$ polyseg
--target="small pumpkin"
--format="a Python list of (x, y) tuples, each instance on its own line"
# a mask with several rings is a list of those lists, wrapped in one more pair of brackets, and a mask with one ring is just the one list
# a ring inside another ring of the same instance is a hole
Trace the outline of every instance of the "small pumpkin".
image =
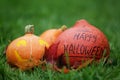
[(46, 43), (46, 47), (49, 48), (49, 46), (53, 44), (59, 35), (67, 29), (67, 28), (64, 24), (61, 28), (57, 29), (51, 29), (47, 30), (40, 35), (40, 38), (44, 40), (44, 41), (48, 43), (47, 45)]
[(43, 56), (45, 51), (45, 44), (43, 44), (47, 42), (44, 41), (39, 37), (33, 34), (34, 32), (34, 26), (32, 25), (27, 25), (25, 28), (25, 35), (18, 38), (12, 41), (8, 46), (6, 52), (7, 62), (12, 65), (13, 65), (21, 69), (21, 70), (25, 70), (35, 67), (33, 66), (37, 66), (41, 63), (40, 58), (41, 60)]

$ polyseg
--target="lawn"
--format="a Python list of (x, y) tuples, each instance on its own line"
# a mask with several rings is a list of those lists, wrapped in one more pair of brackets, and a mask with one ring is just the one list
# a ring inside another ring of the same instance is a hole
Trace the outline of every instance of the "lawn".
[[(69, 0), (58, 0), (60, 1), (54, 0), (0, 0), (0, 80), (120, 80), (120, 48), (119, 50), (120, 44), (120, 0)], [(10, 42), (11, 41), (20, 36), (24, 35), (24, 27), (28, 24), (33, 24), (35, 27), (35, 35), (39, 35), (43, 32), (48, 29), (54, 28), (58, 28), (63, 25), (65, 24), (69, 27), (73, 26), (75, 22), (80, 19), (85, 19), (100, 29), (107, 37), (109, 41), (110, 47), (110, 56), (109, 60), (112, 62), (104, 65), (103, 65), (102, 61), (97, 66), (96, 64), (90, 65), (78, 71), (74, 70), (72, 70), (67, 74), (61, 73), (48, 69), (45, 71), (40, 69), (42, 68), (38, 67), (35, 67), (34, 70), (22, 71), (18, 69), (12, 68), (8, 65), (6, 61), (6, 57), (4, 51), (6, 47)]]

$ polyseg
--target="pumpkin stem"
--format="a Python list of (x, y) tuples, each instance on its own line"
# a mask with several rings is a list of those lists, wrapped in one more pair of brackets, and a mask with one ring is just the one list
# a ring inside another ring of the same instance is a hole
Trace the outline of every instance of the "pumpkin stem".
[(34, 32), (34, 25), (28, 25), (26, 26), (25, 27), (25, 33), (29, 34), (33, 34)]
[(63, 31), (65, 31), (67, 28), (66, 24), (65, 26), (64, 24), (60, 29)]

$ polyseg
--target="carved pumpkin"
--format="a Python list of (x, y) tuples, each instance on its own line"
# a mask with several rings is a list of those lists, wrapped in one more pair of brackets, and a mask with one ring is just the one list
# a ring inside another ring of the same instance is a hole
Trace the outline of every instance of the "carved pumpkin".
[(34, 33), (34, 29), (33, 25), (27, 25), (25, 28), (25, 35), (14, 40), (9, 44), (7, 49), (6, 52), (7, 62), (12, 65), (16, 66), (23, 70), (29, 69), (35, 67), (33, 66), (37, 66), (41, 63), (40, 58), (41, 60), (43, 56), (45, 51), (45, 43), (47, 44), (46, 42), (41, 39), (39, 39), (41, 38), (33, 34)]

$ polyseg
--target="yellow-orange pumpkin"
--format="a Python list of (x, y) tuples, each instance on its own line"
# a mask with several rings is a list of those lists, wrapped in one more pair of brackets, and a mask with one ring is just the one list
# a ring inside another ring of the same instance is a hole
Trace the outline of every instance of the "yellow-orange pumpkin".
[(35, 67), (33, 66), (37, 66), (41, 63), (40, 58), (41, 60), (43, 56), (45, 51), (45, 43), (47, 44), (46, 42), (41, 39), (39, 39), (41, 38), (33, 34), (34, 30), (34, 29), (33, 25), (27, 25), (25, 28), (25, 35), (14, 40), (9, 44), (7, 49), (6, 52), (7, 61), (8, 63), (16, 66), (23, 70), (29, 69)]
[(40, 35), (40, 38), (47, 42), (49, 44), (45, 46), (47, 47), (47, 48), (54, 43), (58, 36), (68, 28), (64, 25), (60, 28), (58, 29), (51, 29), (47, 30)]

